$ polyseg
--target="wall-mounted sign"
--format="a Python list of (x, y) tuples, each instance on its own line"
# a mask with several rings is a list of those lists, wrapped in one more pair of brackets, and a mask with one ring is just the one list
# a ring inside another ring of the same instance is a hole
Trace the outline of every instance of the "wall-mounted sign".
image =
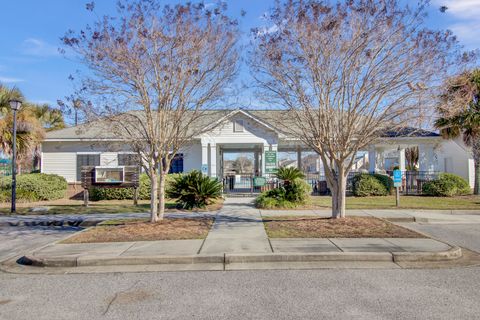
[(277, 151), (265, 151), (265, 173), (275, 173), (277, 169)]
[(206, 175), (208, 174), (208, 164), (202, 164), (201, 168), (201, 172)]
[(254, 187), (262, 187), (266, 185), (266, 179), (263, 177), (254, 177), (253, 179)]
[(394, 187), (401, 187), (402, 185), (402, 172), (399, 170), (397, 169), (393, 171), (393, 177)]

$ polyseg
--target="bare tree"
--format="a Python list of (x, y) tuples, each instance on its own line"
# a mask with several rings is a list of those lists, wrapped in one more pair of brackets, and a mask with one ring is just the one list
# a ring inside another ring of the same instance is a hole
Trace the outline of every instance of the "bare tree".
[(323, 161), (327, 182), (332, 192), (332, 217), (345, 217), (345, 194), (347, 178), (357, 152), (365, 148), (388, 131), (400, 131), (405, 127), (419, 125), (434, 101), (434, 93), (445, 74), (460, 56), (456, 39), (450, 32), (428, 30), (424, 25), (425, 9), (429, 1), (421, 1), (417, 7), (402, 6), (398, 0), (360, 0), (340, 1), (290, 0), (282, 3), (278, 1), (268, 18), (271, 24), (268, 28), (254, 30), (255, 38), (250, 64), (259, 86), (262, 97), (285, 107), (284, 119), (275, 122), (284, 130), (318, 153)]
[[(69, 31), (62, 39), (65, 45), (73, 50), (80, 56), (83, 63), (90, 71), (90, 75), (82, 79), (83, 94), (91, 100), (81, 105), (90, 123), (98, 119), (122, 141), (140, 156), (142, 165), (151, 181), (151, 221), (156, 222), (164, 216), (165, 181), (172, 160), (180, 149), (188, 145), (194, 137), (203, 131), (198, 125), (199, 118), (203, 117), (207, 106), (212, 106), (222, 96), (224, 88), (236, 74), (238, 57), (237, 47), (238, 23), (226, 15), (226, 5), (221, 3), (208, 9), (201, 3), (170, 6), (155, 0), (139, 0), (135, 1), (120, 1), (117, 7), (118, 14), (114, 17), (106, 16), (79, 32)], [(94, 3), (88, 3), (87, 9), (93, 11)]]

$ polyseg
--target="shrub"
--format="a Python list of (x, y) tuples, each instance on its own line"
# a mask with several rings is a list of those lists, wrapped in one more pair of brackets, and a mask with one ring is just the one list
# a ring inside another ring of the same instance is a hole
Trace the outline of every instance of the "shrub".
[[(90, 195), (90, 200), (94, 201), (107, 200), (124, 200), (133, 199), (134, 195), (134, 188), (94, 188), (89, 189)], [(138, 200), (150, 200), (150, 196), (151, 188), (150, 178), (145, 174), (141, 174), (139, 178), (139, 189)], [(174, 177), (180, 174), (168, 174), (166, 181), (166, 190), (168, 187)]]
[(301, 178), (296, 178), (288, 184), (284, 184), (281, 186), (264, 192), (256, 198), (255, 203), (256, 207), (261, 208), (269, 209), (276, 208), (293, 208), (301, 204), (304, 204), (308, 197), (311, 192), (311, 186)]
[(385, 175), (375, 174), (359, 174), (354, 177), (352, 182), (353, 188), (353, 194), (360, 197), (371, 196), (385, 196), (390, 194), (393, 189), (393, 180), (389, 177)]
[(24, 198), (29, 201), (33, 201), (54, 200), (64, 198), (66, 194), (67, 186), (66, 180), (61, 176), (53, 174), (34, 173), (32, 174), (22, 174), (17, 177), (17, 193), (20, 199)]
[(277, 178), (284, 181), (284, 184), (289, 184), (289, 183), (299, 179), (303, 179), (305, 178), (305, 174), (299, 169), (295, 167), (281, 167), (276, 171), (275, 175)]
[(212, 199), (216, 199), (221, 197), (222, 191), (221, 183), (217, 180), (204, 175), (199, 170), (195, 170), (190, 173), (174, 177), (166, 190), (166, 196), (172, 199), (176, 199), (177, 204), (184, 209), (203, 208), (210, 204)]
[(423, 186), (423, 194), (431, 196), (436, 196), (449, 197), (463, 195), (467, 195), (471, 193), (470, 187), (467, 181), (461, 177), (457, 175), (446, 173), (442, 173), (437, 180), (426, 182)]

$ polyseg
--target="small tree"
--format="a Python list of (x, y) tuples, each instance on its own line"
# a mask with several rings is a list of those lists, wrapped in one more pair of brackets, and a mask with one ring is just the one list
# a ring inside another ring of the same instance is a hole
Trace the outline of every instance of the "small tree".
[[(151, 221), (156, 222), (164, 216), (165, 181), (172, 160), (180, 149), (187, 146), (205, 128), (197, 125), (204, 112), (205, 106), (211, 106), (223, 93), (223, 89), (236, 74), (238, 55), (236, 48), (238, 33), (237, 22), (225, 15), (226, 5), (221, 3), (209, 10), (201, 3), (170, 6), (161, 4), (160, 0), (138, 0), (129, 2), (119, 1), (117, 17), (104, 17), (93, 25), (78, 33), (70, 31), (63, 38), (64, 44), (74, 50), (92, 73), (82, 81), (82, 88), (92, 99), (81, 105), (89, 120), (102, 119), (105, 127), (113, 131), (118, 138), (136, 152), (142, 159), (141, 163), (151, 181)], [(89, 3), (87, 9), (94, 10), (94, 3)]]
[(387, 131), (399, 131), (408, 126), (421, 124), (426, 110), (431, 107), (436, 86), (453, 63), (457, 47), (457, 43), (451, 32), (431, 31), (424, 26), (425, 8), (429, 1), (423, 1), (415, 8), (404, 6), (398, 0), (384, 0), (318, 1), (312, 0), (296, 1), (290, 0), (283, 3), (278, 2), (268, 17), (271, 24), (268, 29), (255, 29), (254, 49), (251, 56), (251, 66), (260, 88), (261, 95), (268, 101), (285, 106), (286, 112), (276, 122), (284, 131), (296, 137), (304, 144), (318, 153), (322, 160), (328, 185), (332, 193), (332, 217), (345, 217), (345, 196), (347, 177), (357, 153), (379, 138)]
[(435, 126), (437, 127), (444, 138), (449, 139), (456, 138), (461, 136), (466, 145), (472, 147), (472, 152), (474, 160), (475, 173), (474, 194), (480, 194), (480, 69), (476, 69), (451, 78), (446, 81), (443, 94), (441, 96), (440, 103), (437, 110), (439, 114), (439, 118), (435, 122)]

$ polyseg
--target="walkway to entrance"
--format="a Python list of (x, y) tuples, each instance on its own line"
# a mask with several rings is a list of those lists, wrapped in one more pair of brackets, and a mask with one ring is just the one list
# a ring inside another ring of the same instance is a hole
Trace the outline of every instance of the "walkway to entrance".
[(253, 198), (227, 198), (224, 204), (224, 208), (217, 214), (215, 222), (204, 243), (201, 250), (201, 254), (236, 253), (271, 253), (272, 251), (267, 235), (265, 231), (259, 209), (253, 208)]

